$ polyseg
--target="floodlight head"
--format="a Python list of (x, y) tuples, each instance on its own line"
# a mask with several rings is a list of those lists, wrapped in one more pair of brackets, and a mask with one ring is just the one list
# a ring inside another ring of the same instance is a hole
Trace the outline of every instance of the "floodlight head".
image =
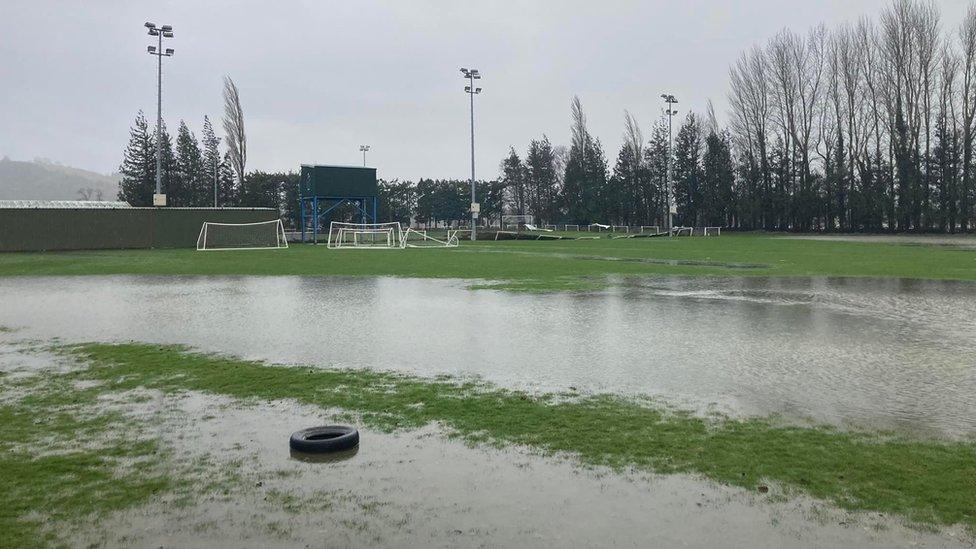
[(466, 74), (468, 71), (468, 69), (463, 67), (461, 69), (460, 67), (460, 72), (461, 72)]
[(170, 25), (164, 25), (159, 28), (165, 32), (171, 32), (173, 29), (174, 28)]
[(149, 35), (152, 36), (158, 36), (160, 33), (158, 29), (156, 28), (151, 28), (148, 32)]
[(465, 86), (464, 91), (470, 93), (471, 91), (471, 87), (469, 86)]
[(482, 90), (482, 88), (478, 87), (477, 89), (476, 87), (475, 93), (480, 93)]
[(156, 52), (156, 46), (148, 46), (147, 51), (148, 49), (148, 53), (152, 54)]
[(156, 26), (155, 24), (150, 22), (146, 22), (144, 25), (146, 28), (151, 29), (155, 28)]
[(166, 55), (168, 56), (172, 56), (174, 53), (174, 49), (170, 48), (167, 48), (166, 51)]
[(174, 36), (172, 31), (164, 31), (163, 34), (163, 36), (167, 38), (171, 38)]

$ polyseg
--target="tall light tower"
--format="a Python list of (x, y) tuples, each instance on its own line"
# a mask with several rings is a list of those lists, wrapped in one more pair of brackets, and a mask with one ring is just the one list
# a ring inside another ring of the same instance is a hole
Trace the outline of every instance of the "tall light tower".
[(665, 188), (667, 207), (667, 225), (669, 237), (672, 235), (672, 218), (671, 195), (672, 163), (672, 149), (673, 145), (672, 128), (672, 118), (679, 112), (672, 107), (679, 102), (675, 98), (672, 94), (662, 94), (661, 96), (667, 105), (667, 109), (664, 114), (668, 115), (669, 127), (669, 134), (666, 183)]
[(368, 145), (360, 145), (359, 147), (359, 151), (363, 153), (363, 166), (366, 167), (366, 152), (370, 151), (370, 146)]
[(162, 174), (161, 159), (162, 150), (161, 143), (161, 127), (162, 123), (161, 110), (162, 57), (172, 56), (175, 51), (171, 48), (163, 49), (162, 44), (163, 38), (173, 38), (173, 30), (171, 25), (163, 25), (158, 27), (153, 23), (147, 21), (144, 25), (148, 30), (148, 35), (158, 37), (158, 47), (150, 45), (147, 49), (148, 54), (158, 56), (157, 101), (156, 149), (156, 180), (153, 206), (166, 206), (166, 197), (161, 191), (161, 178)]
[(476, 224), (480, 209), (480, 205), (476, 202), (475, 183), (474, 128), (473, 102), (475, 94), (480, 94), (482, 88), (474, 86), (474, 80), (482, 79), (478, 69), (473, 69), (461, 68), (460, 70), (464, 78), (469, 79), (469, 84), (465, 88), (465, 92), (469, 94), (470, 102), (471, 153), (471, 240), (474, 241), (478, 238), (476, 234), (477, 229)]

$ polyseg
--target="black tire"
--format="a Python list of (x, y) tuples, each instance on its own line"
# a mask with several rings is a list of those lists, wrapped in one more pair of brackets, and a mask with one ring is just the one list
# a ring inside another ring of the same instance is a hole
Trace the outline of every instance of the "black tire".
[(335, 425), (314, 427), (297, 431), (290, 436), (290, 446), (294, 451), (309, 453), (326, 453), (337, 452), (357, 447), (359, 443), (359, 431), (352, 427)]

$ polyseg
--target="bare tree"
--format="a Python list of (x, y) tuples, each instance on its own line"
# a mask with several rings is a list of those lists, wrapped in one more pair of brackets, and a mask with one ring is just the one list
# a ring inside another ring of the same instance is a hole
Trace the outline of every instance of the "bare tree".
[(962, 187), (959, 198), (960, 221), (962, 230), (968, 230), (972, 222), (972, 201), (974, 193), (973, 155), (974, 139), (976, 132), (974, 125), (974, 117), (976, 117), (976, 6), (972, 6), (959, 29), (959, 35), (961, 62), (961, 107), (962, 147), (963, 158), (962, 163)]
[(225, 139), (233, 168), (239, 183), (243, 186), (247, 154), (247, 149), (243, 110), (241, 106), (238, 88), (230, 77), (225, 76), (223, 93), (224, 101), (224, 117), (222, 123), (226, 135)]

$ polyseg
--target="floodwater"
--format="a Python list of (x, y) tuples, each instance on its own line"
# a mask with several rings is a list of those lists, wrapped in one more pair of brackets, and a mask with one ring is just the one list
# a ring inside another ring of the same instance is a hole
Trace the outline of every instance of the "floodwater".
[(947, 437), (970, 437), (976, 434), (976, 283), (877, 279), (786, 278), (645, 278), (622, 280), (612, 290), (584, 293), (525, 294), (465, 289), (466, 282), (454, 280), (318, 277), (113, 277), (7, 278), (0, 280), (0, 325), (16, 329), (19, 337), (73, 341), (140, 341), (187, 344), (200, 349), (277, 362), (401, 371), (424, 375), (475, 375), (503, 386), (519, 389), (647, 394), (683, 408), (747, 416), (777, 414), (785, 418)]
[(359, 451), (324, 463), (294, 458), (288, 449), (287, 436), (294, 429), (333, 421), (322, 410), (281, 401), (246, 406), (226, 398), (196, 393), (172, 396), (158, 395), (149, 404), (136, 405), (131, 413), (145, 415), (139, 408), (151, 406), (161, 425), (153, 431), (173, 453), (174, 465), (207, 462), (203, 476), (231, 470), (238, 479), (221, 492), (198, 493), (190, 505), (176, 505), (166, 499), (117, 513), (73, 535), (76, 546), (179, 547), (599, 547), (867, 547), (968, 546), (969, 536), (959, 528), (935, 532), (912, 531), (895, 519), (875, 513), (847, 513), (802, 496), (783, 499), (774, 485), (765, 496), (686, 476), (640, 475), (579, 468), (569, 459), (539, 457), (517, 449), (470, 448), (445, 438), (435, 427), (394, 434), (363, 431)]

